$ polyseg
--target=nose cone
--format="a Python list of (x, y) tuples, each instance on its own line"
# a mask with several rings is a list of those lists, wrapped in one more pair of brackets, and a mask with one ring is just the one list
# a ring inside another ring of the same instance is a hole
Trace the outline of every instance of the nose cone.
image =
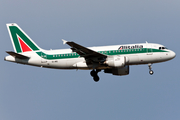
[(176, 53), (172, 51), (171, 50), (171, 55), (172, 59), (176, 57)]

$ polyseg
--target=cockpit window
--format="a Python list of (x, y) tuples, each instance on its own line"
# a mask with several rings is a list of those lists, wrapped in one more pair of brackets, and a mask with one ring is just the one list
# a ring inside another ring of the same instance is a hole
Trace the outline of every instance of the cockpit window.
[(162, 49), (169, 49), (166, 47), (159, 47), (160, 51)]

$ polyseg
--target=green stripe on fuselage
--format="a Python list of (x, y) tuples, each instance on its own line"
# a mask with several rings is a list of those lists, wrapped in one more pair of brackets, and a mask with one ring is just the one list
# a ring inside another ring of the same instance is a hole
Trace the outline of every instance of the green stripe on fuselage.
[(72, 53), (62, 54), (54, 54), (52, 55), (46, 54), (43, 52), (36, 52), (39, 56), (45, 59), (51, 60), (56, 59), (62, 59), (75, 58), (79, 57), (80, 56), (76, 53)]
[[(101, 53), (105, 55), (111, 55), (109, 56), (114, 55), (119, 55), (132, 54), (147, 53), (162, 52), (168, 52), (168, 51), (156, 49), (141, 48), (139, 49), (131, 49), (115, 50), (103, 51), (99, 51), (97, 52)], [(52, 55), (46, 54), (43, 52), (36, 52), (39, 56), (45, 59), (51, 60), (56, 59), (63, 59), (76, 58), (80, 57), (80, 55), (76, 53), (72, 53), (60, 54), (54, 54)]]

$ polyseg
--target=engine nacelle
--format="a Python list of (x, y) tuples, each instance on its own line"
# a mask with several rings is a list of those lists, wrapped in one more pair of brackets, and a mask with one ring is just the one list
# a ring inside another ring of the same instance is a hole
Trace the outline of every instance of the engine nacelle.
[(105, 63), (109, 66), (112, 67), (124, 67), (126, 63), (126, 57), (122, 56), (110, 56), (106, 59)]
[(118, 76), (127, 75), (129, 74), (129, 67), (127, 64), (126, 66), (122, 68), (121, 66), (121, 68), (117, 67), (115, 69), (115, 67), (111, 69), (105, 69), (104, 72), (106, 73), (110, 73), (114, 75), (120, 75)]

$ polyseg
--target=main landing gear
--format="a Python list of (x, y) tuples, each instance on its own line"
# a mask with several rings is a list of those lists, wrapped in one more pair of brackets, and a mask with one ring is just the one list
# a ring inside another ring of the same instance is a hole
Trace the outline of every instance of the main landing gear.
[(94, 68), (90, 73), (93, 78), (95, 82), (98, 82), (100, 78), (99, 77), (97, 74), (98, 74), (98, 72), (102, 71), (98, 69), (97, 68), (95, 72)]
[(152, 63), (148, 64), (149, 70), (149, 74), (152, 75), (153, 75), (154, 71), (153, 73), (152, 66), (152, 64), (150, 64)]

